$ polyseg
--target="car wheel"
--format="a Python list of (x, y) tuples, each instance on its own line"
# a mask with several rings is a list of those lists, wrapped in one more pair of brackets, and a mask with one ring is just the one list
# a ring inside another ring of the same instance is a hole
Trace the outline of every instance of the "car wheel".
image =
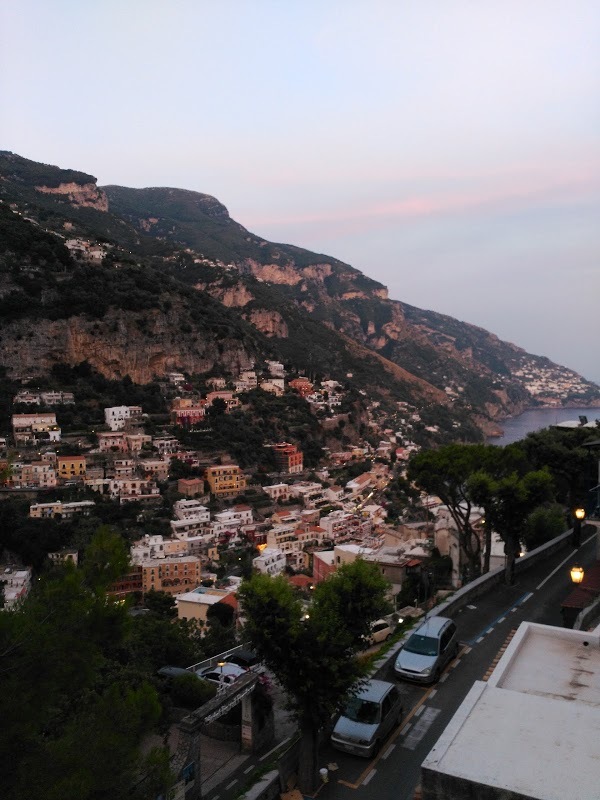
[(385, 641), (389, 640), (390, 639), (392, 634), (391, 633), (389, 634), (385, 637)]

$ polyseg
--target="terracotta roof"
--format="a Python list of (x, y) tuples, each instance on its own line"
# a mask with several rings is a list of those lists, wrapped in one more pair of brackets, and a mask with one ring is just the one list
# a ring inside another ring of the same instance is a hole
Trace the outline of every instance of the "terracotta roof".
[(313, 580), (311, 577), (301, 574), (289, 576), (288, 581), (289, 583), (300, 588), (305, 588), (313, 584)]

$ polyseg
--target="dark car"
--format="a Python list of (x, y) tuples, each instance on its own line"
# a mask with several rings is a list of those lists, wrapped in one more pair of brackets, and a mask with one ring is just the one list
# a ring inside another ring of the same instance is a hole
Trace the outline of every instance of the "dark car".
[(243, 649), (241, 649), (227, 655), (227, 661), (237, 665), (245, 669), (249, 669), (258, 665), (259, 663), (259, 659), (257, 655), (254, 651)]
[(165, 666), (158, 669), (157, 674), (164, 678), (175, 678), (181, 675), (193, 675), (194, 673), (184, 668), (173, 666)]

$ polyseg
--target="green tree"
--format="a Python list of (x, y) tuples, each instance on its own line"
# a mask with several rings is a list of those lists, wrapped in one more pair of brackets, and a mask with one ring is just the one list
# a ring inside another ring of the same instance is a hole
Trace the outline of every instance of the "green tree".
[(450, 444), (435, 450), (423, 450), (411, 458), (408, 469), (407, 478), (429, 494), (437, 495), (447, 507), (458, 533), (458, 543), (467, 562), (468, 580), (479, 575), (481, 567), (481, 542), (473, 528), (471, 518), (474, 502), (469, 489), (468, 480), (473, 473), (485, 466), (489, 456), (486, 445), (472, 445)]
[(527, 472), (524, 476), (520, 476), (515, 472), (505, 477), (489, 480), (489, 502), (486, 514), (492, 529), (498, 533), (504, 542), (504, 548), (506, 556), (505, 581), (510, 586), (514, 581), (514, 573), (515, 561), (520, 551), (521, 541), (524, 535), (527, 517), (533, 510), (551, 498), (553, 485), (551, 474), (544, 470)]
[(533, 510), (528, 516), (525, 522), (523, 535), (523, 539), (528, 549), (533, 549), (558, 536), (567, 529), (564, 508), (556, 503), (546, 507), (541, 506)]
[(118, 578), (126, 573), (129, 567), (129, 557), (125, 543), (120, 534), (108, 525), (103, 525), (98, 528), (85, 552), (83, 563), (83, 574), (86, 582), (96, 593), (103, 593)]
[(301, 733), (299, 784), (302, 791), (311, 792), (317, 784), (318, 744), (319, 732), (335, 712), (346, 694), (364, 674), (356, 656), (369, 630), (369, 623), (387, 610), (385, 595), (388, 585), (374, 565), (358, 560), (342, 567), (325, 581), (317, 585), (309, 612), (305, 611), (301, 600), (285, 578), (256, 575), (243, 583), (240, 589), (240, 598), (246, 620), (245, 634), (266, 664), (274, 673), (288, 695), (291, 707), (296, 713)]

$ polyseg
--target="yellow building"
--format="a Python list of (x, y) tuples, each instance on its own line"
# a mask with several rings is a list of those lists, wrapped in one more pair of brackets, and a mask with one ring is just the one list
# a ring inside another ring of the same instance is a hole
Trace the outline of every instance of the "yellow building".
[(80, 477), (84, 478), (86, 475), (86, 460), (85, 456), (79, 455), (74, 456), (57, 456), (57, 468), (58, 478), (64, 480)]
[(234, 497), (246, 490), (247, 482), (246, 476), (238, 465), (230, 464), (225, 465), (217, 465), (207, 468), (205, 475), (206, 480), (209, 484), (211, 493), (218, 497)]

